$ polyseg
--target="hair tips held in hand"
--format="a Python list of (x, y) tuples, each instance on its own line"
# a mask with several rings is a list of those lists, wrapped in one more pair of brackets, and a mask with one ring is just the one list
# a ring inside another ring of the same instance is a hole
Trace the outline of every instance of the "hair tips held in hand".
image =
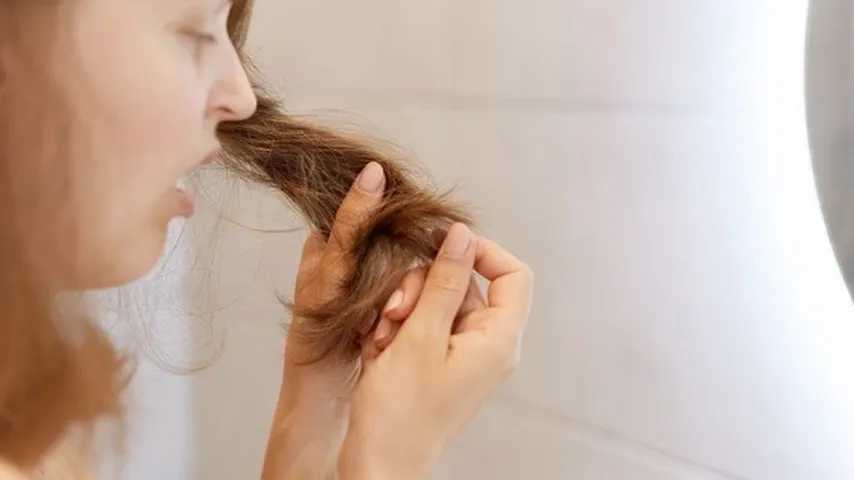
[(412, 266), (430, 264), (437, 254), (437, 238), (445, 235), (452, 224), (459, 221), (473, 228), (476, 223), (463, 205), (450, 199), (453, 188), (443, 194), (432, 191), (411, 163), (381, 151), (366, 139), (340, 133), (288, 115), (278, 101), (258, 88), (259, 101), (257, 113), (245, 122), (222, 124), (219, 134), (225, 148), (224, 164), (242, 178), (277, 189), (310, 226), (328, 238), (338, 209), (362, 169), (373, 160), (381, 164), (386, 176), (385, 191), (381, 207), (357, 229), (349, 253), (359, 266), (341, 284), (342, 294), (323, 305), (308, 308), (281, 298), (282, 303), (294, 315), (308, 320), (298, 332), (316, 353), (311, 362), (333, 356), (343, 361), (353, 360), (360, 355), (360, 339), (366, 323), (373, 321), (375, 311), (381, 308)]

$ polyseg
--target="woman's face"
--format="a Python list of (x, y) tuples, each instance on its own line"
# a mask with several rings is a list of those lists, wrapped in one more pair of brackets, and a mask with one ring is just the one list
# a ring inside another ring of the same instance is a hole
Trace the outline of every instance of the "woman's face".
[(97, 288), (120, 284), (144, 275), (161, 255), (170, 218), (192, 214), (188, 198), (176, 188), (176, 182), (219, 150), (215, 132), (219, 122), (247, 119), (256, 109), (256, 99), (225, 27), (232, 2), (219, 0), (68, 0), (45, 2), (27, 0), (0, 7), (0, 16), (7, 14), (9, 34), (0, 50), (0, 99), (4, 115), (12, 115), (4, 142), (12, 142), (13, 182), (16, 203), (31, 203), (35, 214), (23, 219), (46, 233), (35, 239), (41, 260), (58, 266), (64, 287)]

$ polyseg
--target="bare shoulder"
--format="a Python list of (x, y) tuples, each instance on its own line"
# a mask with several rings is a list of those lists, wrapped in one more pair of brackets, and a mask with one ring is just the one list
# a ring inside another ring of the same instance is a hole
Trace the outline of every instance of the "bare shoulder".
[(66, 436), (43, 457), (39, 465), (33, 472), (33, 478), (27, 480), (93, 480), (94, 476), (89, 469), (87, 450), (78, 442), (79, 438), (72, 434)]
[(26, 478), (20, 471), (13, 467), (8, 463), (0, 459), (0, 480), (26, 480)]

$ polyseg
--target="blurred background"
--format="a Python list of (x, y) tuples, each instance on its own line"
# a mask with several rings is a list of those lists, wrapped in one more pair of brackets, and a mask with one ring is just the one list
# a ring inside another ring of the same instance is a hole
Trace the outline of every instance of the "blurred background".
[[(851, 301), (825, 225), (819, 199), (835, 198), (848, 186), (826, 166), (811, 167), (810, 139), (822, 165), (848, 166), (850, 98), (827, 97), (831, 83), (842, 96), (850, 84), (852, 9), (846, 0), (814, 1), (812, 17), (806, 0), (598, 0), (436, 0), (429, 2), (257, 1), (250, 50), (291, 111), (392, 141), (428, 168), (439, 186), (460, 185), (457, 196), (477, 206), (482, 231), (531, 265), (538, 278), (521, 367), (442, 458), (434, 479), (854, 479), (854, 330)], [(258, 479), (281, 373), (283, 309), (275, 302), (275, 291), (291, 293), (305, 230), (276, 197), (210, 171), (200, 184), (205, 207), (188, 223), (173, 223), (167, 256), (151, 276), (118, 292), (105, 292), (109, 311), (127, 312), (128, 302), (140, 307), (132, 323), (150, 339), (132, 387), (129, 454), (119, 479)], [(807, 130), (805, 63), (817, 69), (811, 78), (811, 129)], [(828, 218), (854, 218), (844, 200), (824, 201), (834, 206)], [(212, 360), (212, 367), (190, 375), (175, 375), (202, 366)]]
[(851, 131), (854, 124), (854, 99), (851, 88), (854, 84), (854, 50), (854, 31), (851, 20), (854, 9), (849, 0), (817, 0), (811, 2), (808, 26), (805, 75), (806, 83), (808, 128), (816, 181), (829, 233), (833, 242), (835, 252), (850, 290), (854, 284), (854, 216), (850, 215), (850, 206), (854, 204), (854, 164), (851, 160), (854, 149), (854, 136)]

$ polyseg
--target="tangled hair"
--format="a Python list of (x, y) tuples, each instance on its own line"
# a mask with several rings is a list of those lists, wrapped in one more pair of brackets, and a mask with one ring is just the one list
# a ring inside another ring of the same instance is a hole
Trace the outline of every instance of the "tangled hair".
[(373, 322), (385, 301), (400, 284), (408, 269), (414, 264), (423, 264), (435, 257), (437, 250), (433, 237), (435, 231), (445, 231), (454, 222), (473, 223), (462, 208), (439, 195), (420, 190), (415, 183), (416, 175), (393, 158), (387, 157), (351, 138), (291, 117), (271, 97), (259, 96), (259, 110), (249, 121), (221, 126), (221, 136), (226, 152), (224, 162), (229, 170), (248, 180), (271, 187), (281, 192), (289, 203), (318, 231), (328, 240), (338, 207), (361, 171), (370, 161), (381, 163), (386, 176), (386, 187), (382, 205), (357, 228), (349, 253), (358, 265), (338, 286), (339, 295), (318, 306), (299, 305), (285, 299), (280, 299), (291, 314), (301, 318), (299, 328), (290, 330), (289, 335), (299, 335), (314, 356), (305, 362), (310, 363), (332, 356), (341, 361), (351, 361), (359, 354), (361, 331)]
[[(290, 330), (311, 346), (312, 362), (328, 358), (351, 362), (358, 356), (360, 331), (374, 320), (378, 310), (414, 264), (430, 262), (437, 254), (436, 233), (444, 234), (454, 221), (475, 225), (464, 207), (449, 200), (446, 194), (437, 194), (419, 186), (414, 172), (398, 159), (372, 148), (366, 141), (311, 124), (287, 114), (278, 100), (266, 91), (248, 57), (240, 53), (259, 99), (257, 112), (246, 121), (221, 124), (218, 135), (224, 147), (223, 165), (244, 179), (276, 189), (308, 223), (328, 240), (337, 210), (359, 173), (371, 160), (381, 164), (387, 177), (383, 202), (370, 219), (360, 226), (350, 252), (358, 267), (339, 284), (341, 295), (311, 308), (282, 299), (283, 306), (301, 319), (300, 328)], [(126, 362), (101, 330), (84, 318), (74, 335), (68, 335), (55, 315), (46, 280), (38, 278), (16, 253), (26, 248), (25, 237), (12, 219), (0, 231), (0, 259), (4, 263), (0, 278), (0, 302), (4, 310), (0, 326), (0, 456), (27, 470), (35, 466), (74, 425), (87, 425), (103, 415), (121, 415), (120, 396), (128, 381), (123, 368)], [(242, 53), (253, 0), (236, 0), (227, 25), (237, 50)], [(6, 206), (14, 197), (11, 184), (21, 173), (13, 158), (0, 159), (0, 201)], [(8, 119), (0, 121), (0, 145), (14, 141), (3, 136), (9, 129)]]
[[(400, 284), (410, 266), (429, 263), (438, 252), (433, 235), (443, 235), (454, 222), (463, 222), (473, 228), (474, 222), (464, 207), (448, 198), (449, 191), (439, 195), (418, 186), (416, 172), (399, 160), (372, 147), (366, 141), (311, 124), (287, 114), (279, 101), (270, 95), (257, 80), (257, 73), (249, 60), (244, 60), (258, 96), (258, 110), (249, 120), (220, 125), (219, 136), (225, 150), (224, 165), (242, 178), (277, 189), (312, 227), (328, 239), (339, 206), (362, 169), (373, 160), (382, 165), (386, 178), (383, 201), (372, 217), (359, 226), (349, 252), (358, 267), (338, 285), (341, 294), (318, 306), (297, 305), (285, 299), (280, 299), (292, 315), (302, 319), (299, 329), (291, 329), (290, 334), (300, 336), (313, 354), (308, 363), (331, 357), (340, 361), (351, 361), (358, 355), (363, 328), (371, 324), (387, 299)], [(242, 14), (234, 18), (234, 43), (241, 47), (243, 43), (251, 1), (240, 5)]]

